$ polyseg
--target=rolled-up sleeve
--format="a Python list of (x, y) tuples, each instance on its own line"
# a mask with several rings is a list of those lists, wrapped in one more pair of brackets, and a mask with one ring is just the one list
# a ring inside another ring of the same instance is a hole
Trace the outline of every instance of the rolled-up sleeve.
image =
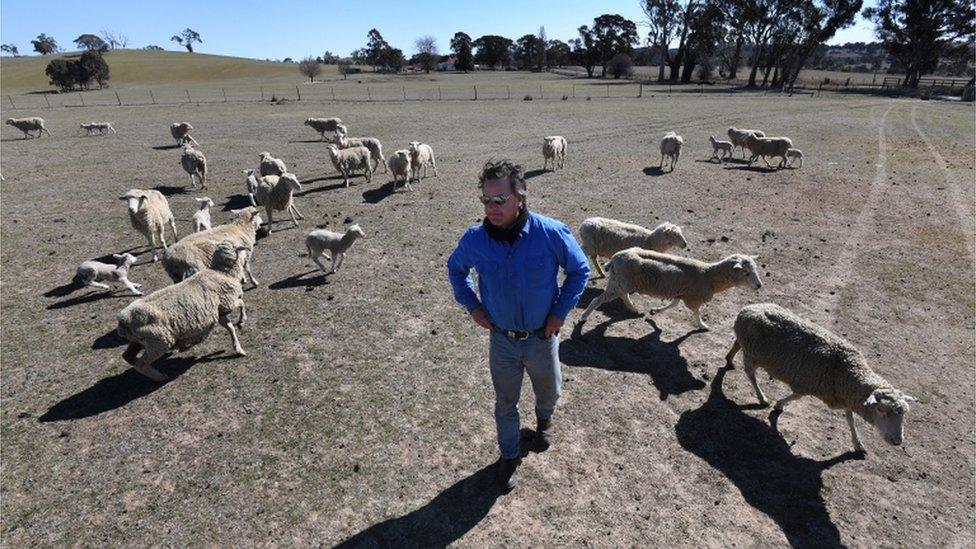
[(474, 266), (466, 249), (466, 235), (461, 238), (456, 248), (449, 258), (447, 264), (448, 276), (452, 286), (455, 300), (466, 308), (469, 312), (482, 305), (474, 289), (474, 285), (471, 275), (471, 270)]
[(559, 263), (565, 274), (565, 280), (560, 288), (558, 296), (550, 313), (564, 320), (569, 312), (575, 307), (583, 292), (590, 273), (588, 261), (584, 253), (566, 225), (560, 225), (558, 232), (559, 242), (556, 248)]

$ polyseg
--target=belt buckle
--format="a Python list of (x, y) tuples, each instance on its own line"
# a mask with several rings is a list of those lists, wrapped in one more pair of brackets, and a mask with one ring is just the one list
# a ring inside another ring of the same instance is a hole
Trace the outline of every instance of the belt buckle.
[(512, 337), (517, 340), (521, 341), (529, 338), (532, 332), (520, 331), (512, 331)]

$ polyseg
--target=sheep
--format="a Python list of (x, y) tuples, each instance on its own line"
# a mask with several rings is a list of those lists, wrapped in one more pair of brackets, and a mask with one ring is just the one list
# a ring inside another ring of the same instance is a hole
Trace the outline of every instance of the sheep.
[(183, 145), (185, 141), (185, 138), (189, 138), (193, 143), (197, 143), (189, 136), (189, 132), (194, 129), (188, 122), (178, 122), (171, 124), (170, 128), (171, 134), (176, 141), (178, 145)]
[(412, 170), (412, 158), (408, 150), (401, 149), (394, 152), (388, 159), (388, 167), (394, 178), (391, 184), (391, 192), (395, 192), (398, 179), (403, 178), (405, 188), (409, 191), (414, 191), (410, 182), (410, 178)]
[(273, 218), (273, 211), (287, 211), (290, 215), (295, 227), (299, 226), (296, 218), (305, 219), (295, 205), (293, 199), (293, 192), (302, 190), (302, 186), (295, 175), (290, 173), (285, 173), (280, 176), (269, 175), (261, 178), (255, 190), (254, 197), (257, 204), (264, 206), (268, 215), (267, 230), (269, 236), (272, 232)]
[[(252, 249), (256, 241), (256, 232), (262, 221), (257, 208), (248, 207), (238, 210), (232, 210), (233, 219), (228, 223), (188, 235), (169, 248), (164, 254), (162, 263), (165, 271), (173, 282), (180, 282), (195, 273), (208, 268), (212, 261), (218, 242), (226, 241)], [(252, 252), (248, 251), (245, 256), (243, 266), (246, 277), (244, 281), (250, 281), (255, 287), (259, 284), (251, 270), (251, 260)]]
[(722, 165), (726, 157), (732, 158), (733, 152), (733, 143), (729, 141), (716, 140), (715, 136), (710, 136), (709, 139), (714, 151), (710, 160), (717, 157)]
[(748, 135), (752, 134), (758, 137), (765, 137), (765, 133), (760, 130), (748, 129), (738, 129), (734, 127), (729, 127), (727, 133), (733, 146), (733, 153), (735, 147), (739, 147), (742, 150), (744, 158)]
[(649, 314), (654, 314), (668, 309), (682, 302), (694, 313), (698, 328), (704, 330), (710, 329), (702, 320), (700, 310), (715, 294), (736, 286), (751, 287), (757, 290), (763, 286), (757, 271), (756, 256), (733, 254), (718, 262), (710, 263), (633, 247), (614, 254), (609, 263), (610, 273), (606, 290), (591, 302), (578, 322), (582, 325), (589, 315), (600, 305), (620, 296), (628, 310), (638, 313), (628, 294), (635, 292), (649, 296), (673, 300), (665, 306), (651, 309)]
[[(320, 256), (332, 261), (331, 273), (336, 273), (343, 262), (347, 251), (358, 238), (365, 238), (365, 234), (358, 224), (353, 224), (347, 228), (344, 234), (321, 229), (310, 232), (306, 239), (306, 246), (309, 256), (319, 267), (324, 272), (329, 272), (321, 262)], [(324, 255), (324, 250), (328, 250), (332, 253), (331, 258)]]
[(240, 255), (248, 248), (223, 241), (217, 244), (210, 268), (202, 270), (179, 283), (166, 287), (134, 301), (119, 312), (117, 334), (130, 342), (122, 357), (137, 371), (155, 381), (164, 382), (169, 378), (154, 367), (154, 362), (171, 351), (184, 351), (206, 339), (212, 329), (219, 324), (229, 331), (236, 356), (246, 356), (229, 317), (235, 311), (240, 311), (236, 325), (239, 329), (246, 320), (246, 314), (240, 277)]
[(183, 168), (189, 175), (190, 183), (193, 188), (197, 188), (195, 178), (200, 181), (200, 189), (206, 189), (206, 176), (207, 168), (206, 159), (203, 153), (195, 148), (187, 142), (183, 147), (183, 152), (181, 158), (181, 164)]
[(382, 153), (382, 144), (378, 139), (369, 137), (353, 138), (347, 137), (343, 134), (336, 133), (332, 143), (340, 149), (345, 149), (359, 146), (366, 147), (370, 152), (372, 158), (371, 163), (371, 170), (375, 171), (381, 163), (384, 167), (384, 173), (387, 172), (386, 160)]
[(600, 256), (609, 258), (620, 251), (634, 246), (659, 252), (664, 252), (673, 247), (687, 248), (687, 243), (679, 226), (666, 222), (652, 230), (636, 225), (599, 217), (585, 219), (579, 229), (581, 247), (599, 274), (593, 279), (606, 277), (606, 273), (598, 260)]
[(786, 151), (786, 156), (789, 160), (787, 167), (793, 168), (793, 164), (795, 160), (799, 159), (799, 164), (798, 168), (802, 168), (803, 164), (803, 154), (801, 150), (795, 148), (791, 148)]
[(129, 253), (113, 254), (113, 258), (117, 261), (117, 266), (97, 261), (85, 261), (77, 266), (74, 281), (84, 286), (92, 286), (107, 289), (111, 288), (102, 281), (120, 282), (134, 295), (144, 295), (138, 288), (142, 285), (131, 282), (128, 278), (128, 269), (137, 262), (137, 258)]
[(369, 149), (365, 147), (354, 147), (341, 150), (334, 144), (327, 147), (330, 158), (334, 167), (343, 174), (346, 188), (349, 188), (349, 173), (358, 170), (364, 170), (367, 183), (371, 182), (371, 161), (372, 155)]
[(771, 156), (776, 157), (781, 157), (781, 161), (777, 168), (781, 168), (785, 166), (787, 159), (786, 155), (788, 150), (793, 148), (793, 143), (789, 138), (783, 137), (756, 137), (753, 133), (746, 137), (746, 144), (752, 154), (747, 165), (751, 165), (758, 157), (762, 156), (764, 161), (768, 167), (772, 167), (769, 163), (767, 157)]
[(31, 135), (30, 131), (37, 131), (38, 133), (37, 137), (41, 137), (43, 133), (47, 133), (51, 137), (51, 133), (46, 129), (44, 119), (39, 117), (28, 117), (24, 118), (10, 118), (5, 121), (6, 124), (16, 128), (24, 133), (24, 139), (32, 138), (36, 136)]
[(831, 332), (776, 304), (762, 303), (742, 307), (734, 323), (735, 340), (726, 358), (726, 366), (734, 369), (734, 356), (741, 349), (745, 372), (755, 391), (760, 405), (768, 406), (769, 402), (757, 383), (755, 370), (762, 368), (773, 378), (786, 383), (792, 392), (775, 403), (773, 421), (787, 404), (804, 396), (815, 396), (830, 408), (844, 410), (855, 451), (865, 453), (854, 420), (855, 413), (876, 427), (888, 443), (898, 445), (902, 444), (904, 415), (909, 411), (908, 403), (918, 400), (898, 390), (871, 369), (864, 358), (853, 345)]
[(109, 133), (117, 133), (111, 123), (107, 122), (90, 122), (80, 124), (80, 128), (86, 130), (88, 136), (95, 135), (96, 130), (100, 136)]
[(681, 148), (683, 144), (683, 139), (672, 131), (666, 134), (662, 139), (660, 147), (661, 151), (661, 162), (659, 168), (663, 171), (666, 156), (671, 162), (670, 171), (673, 171), (676, 163), (680, 156)]
[[(430, 145), (419, 142), (411, 142), (408, 147), (411, 157), (412, 170), (414, 178), (418, 181), (422, 181), (422, 177), (427, 177), (427, 167), (430, 166), (433, 170), (435, 178), (437, 176), (436, 165), (433, 151)], [(420, 175), (420, 168), (423, 168), (423, 176)]]
[(348, 130), (346, 126), (341, 124), (340, 124), (336, 126), (335, 133), (339, 135), (343, 135), (344, 136), (348, 134)]
[(556, 170), (556, 163), (558, 159), (558, 167), (563, 168), (567, 144), (565, 137), (560, 136), (545, 136), (542, 150), (544, 158), (544, 162), (543, 171), (548, 163), (551, 167), (553, 172)]
[(333, 117), (334, 118), (307, 118), (303, 124), (310, 127), (314, 130), (320, 133), (320, 140), (325, 140), (325, 132), (336, 132), (337, 128), (341, 123), (341, 119)]
[(178, 238), (175, 221), (167, 200), (159, 191), (151, 190), (132, 189), (118, 198), (127, 203), (130, 221), (131, 225), (147, 239), (152, 252), (152, 261), (156, 262), (158, 258), (156, 244), (157, 237), (164, 250), (167, 249), (164, 233), (167, 223), (172, 228), (174, 243)]
[(272, 175), (279, 176), (288, 171), (285, 163), (281, 160), (274, 157), (269, 152), (262, 152), (259, 154), (260, 160), (259, 172), (261, 176)]
[(198, 232), (211, 229), (211, 219), (210, 208), (213, 208), (214, 202), (208, 197), (194, 198), (198, 203), (199, 209), (193, 215), (194, 232)]

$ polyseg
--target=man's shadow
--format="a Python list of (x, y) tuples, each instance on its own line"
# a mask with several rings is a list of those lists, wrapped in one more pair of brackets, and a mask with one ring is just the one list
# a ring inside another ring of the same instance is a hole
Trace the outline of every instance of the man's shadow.
[(772, 518), (783, 531), (789, 543), (795, 547), (842, 547), (838, 529), (832, 521), (821, 493), (823, 471), (839, 463), (861, 457), (853, 452), (847, 452), (833, 458), (821, 461), (796, 456), (772, 424), (744, 413), (743, 409), (754, 409), (755, 405), (740, 405), (725, 397), (722, 387), (723, 381), (730, 368), (722, 367), (711, 382), (711, 391), (707, 400), (700, 408), (683, 412), (675, 427), (678, 442), (685, 449), (703, 460), (727, 477), (739, 490), (748, 504)]
[(442, 492), (425, 505), (405, 515), (387, 520), (369, 527), (337, 545), (342, 548), (367, 547), (444, 547), (457, 541), (477, 525), (488, 513), (501, 493), (494, 482), (495, 463), (484, 467), (468, 477), (457, 482)]

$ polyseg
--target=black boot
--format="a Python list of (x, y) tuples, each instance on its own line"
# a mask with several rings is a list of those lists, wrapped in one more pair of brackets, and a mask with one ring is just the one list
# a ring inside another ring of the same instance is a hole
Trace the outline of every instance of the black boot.
[(537, 424), (535, 440), (535, 450), (538, 452), (543, 452), (550, 448), (551, 419), (542, 419), (537, 417)]
[(510, 492), (516, 485), (518, 480), (517, 469), (521, 462), (521, 458), (508, 459), (502, 458), (497, 462), (496, 477), (496, 482), (500, 490), (504, 493)]

